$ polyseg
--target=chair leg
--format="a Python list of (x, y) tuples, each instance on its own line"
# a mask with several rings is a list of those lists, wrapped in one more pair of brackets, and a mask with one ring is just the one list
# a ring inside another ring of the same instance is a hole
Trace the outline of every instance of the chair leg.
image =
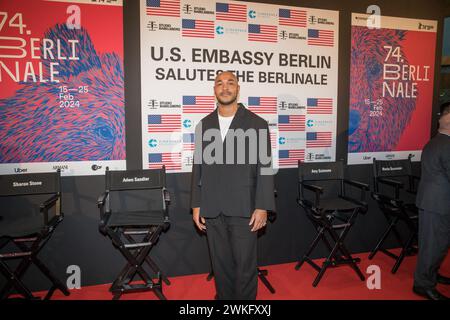
[(269, 271), (258, 268), (258, 276), (259, 278), (262, 282), (273, 295), (275, 292), (275, 290), (271, 284), (266, 277)]
[(29, 267), (31, 263), (31, 258), (28, 256), (23, 258), (15, 270), (16, 271), (11, 271), (12, 276), (15, 280), (10, 281), (4, 286), (0, 292), (0, 297), (8, 297), (15, 284), (18, 282), (22, 283), (23, 286), (25, 286), (21, 280), (24, 274)]
[(321, 238), (323, 238), (324, 228), (325, 227), (320, 227), (316, 230), (318, 230), (318, 232), (315, 238), (310, 246), (306, 252), (303, 256), (303, 257), (298, 260), (298, 262), (295, 267), (295, 270), (299, 270), (309, 256), (317, 245)]
[(339, 236), (334, 230), (330, 230), (330, 234), (336, 243), (337, 247), (338, 245), (338, 250), (341, 251), (348, 262), (350, 266), (357, 274), (361, 281), (365, 281), (365, 277), (356, 263), (360, 259), (356, 259), (352, 257), (352, 256), (344, 244), (344, 240), (350, 230), (350, 229), (352, 225), (348, 225), (350, 226), (345, 227)]
[(324, 262), (323, 261), (322, 267), (319, 272), (314, 281), (313, 282), (313, 287), (316, 287), (320, 281), (324, 274), (326, 270), (329, 266), (331, 264), (332, 260), (335, 256), (337, 252), (339, 243), (337, 242), (336, 242), (330, 253)]
[(323, 263), (322, 267), (319, 272), (315, 279), (314, 280), (312, 285), (314, 286), (312, 287), (317, 287), (318, 284), (322, 278), (326, 270), (329, 266), (329, 261), (328, 257), (324, 263)]
[[(113, 294), (113, 300), (118, 300), (124, 292), (154, 291), (158, 298), (162, 299), (166, 299), (162, 292), (161, 278), (161, 274), (158, 270), (158, 281), (156, 284), (143, 267), (143, 264), (147, 262), (151, 266), (152, 261), (146, 259), (155, 242), (153, 237), (155, 233), (149, 233), (139, 242), (144, 243), (149, 243), (148, 245), (142, 248), (127, 248), (121, 239), (120, 231), (107, 230), (108, 235), (127, 261), (126, 265), (111, 286), (110, 290)], [(130, 284), (137, 274), (144, 282), (144, 284), (134, 285)], [(128, 239), (131, 245), (138, 243), (133, 239)], [(157, 266), (153, 262), (153, 267)]]
[(400, 266), (406, 255), (408, 250), (411, 246), (414, 239), (416, 235), (415, 232), (412, 232), (412, 233), (406, 242), (402, 249), (400, 254), (393, 267), (391, 271), (392, 274), (395, 274)]
[(162, 273), (160, 269), (154, 261), (148, 256), (147, 256), (145, 260), (150, 267), (154, 272), (160, 272), (161, 274), (161, 275), (162, 282), (163, 280), (166, 285), (170, 285), (171, 283), (169, 279)]
[(376, 254), (380, 249), (389, 235), (392, 230), (398, 219), (393, 219), (389, 224), (388, 228), (386, 230), (378, 242), (376, 246), (368, 256), (369, 260), (372, 260)]
[(167, 299), (163, 293), (161, 288), (156, 288), (153, 290), (156, 296), (161, 300), (167, 300)]
[(120, 291), (119, 293), (117, 293), (113, 294), (113, 296), (112, 300), (119, 300), (122, 294)]
[[(162, 273), (160, 269), (154, 261), (148, 256), (146, 256), (145, 260), (146, 262), (152, 270), (156, 273), (160, 272), (161, 274), (162, 280), (166, 283), (164, 284), (170, 285), (171, 283), (169, 279)], [(131, 243), (136, 243), (136, 242), (130, 235), (124, 234), (125, 238)], [(138, 253), (140, 252), (140, 249), (137, 249)], [(152, 235), (154, 234), (153, 232)]]
[(52, 282), (53, 286), (49, 291), (45, 298), (46, 300), (50, 299), (52, 295), (55, 290), (56, 289), (60, 290), (65, 296), (69, 296), (71, 294), (70, 293), (66, 285), (61, 282), (36, 256), (32, 256), (32, 261), (48, 279)]
[(214, 277), (214, 275), (213, 271), (210, 271), (208, 275), (207, 276), (206, 280), (209, 281)]
[(23, 283), (20, 278), (17, 278), (14, 271), (13, 271), (0, 259), (0, 271), (8, 280), (7, 284), (3, 287), (0, 293), (0, 300), (8, 299), (10, 291), (12, 287), (16, 288), (17, 292), (25, 298), (30, 300), (35, 298), (32, 293)]

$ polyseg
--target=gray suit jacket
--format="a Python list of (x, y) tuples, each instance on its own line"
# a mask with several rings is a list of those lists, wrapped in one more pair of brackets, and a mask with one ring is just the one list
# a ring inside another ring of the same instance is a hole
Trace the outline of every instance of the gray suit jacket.
[(422, 152), (421, 163), (422, 172), (416, 199), (416, 203), (417, 207), (424, 210), (437, 212), (437, 213), (450, 215), (450, 136), (439, 133), (427, 143)]
[[(211, 163), (203, 156), (207, 153), (205, 149), (210, 150), (215, 139), (210, 142), (203, 138), (206, 130), (213, 129), (220, 131), (217, 110), (206, 116), (196, 128), (194, 162), (192, 174), (191, 195), (191, 208), (200, 207), (200, 216), (205, 217), (215, 217), (222, 213), (228, 216), (250, 217), (255, 208), (275, 211), (274, 190), (274, 175), (261, 175), (261, 168), (270, 168), (272, 164), (269, 129), (266, 121), (247, 109), (240, 103), (239, 107), (233, 119), (223, 144), (220, 136), (217, 142), (223, 147), (223, 155), (215, 153), (216, 159), (222, 159), (222, 163)], [(235, 137), (230, 134), (231, 129), (241, 129), (245, 131), (249, 129), (256, 129), (256, 133), (260, 129), (266, 129), (266, 143), (265, 148), (270, 158), (270, 163), (264, 163), (259, 156), (259, 136), (257, 142), (258, 149), (252, 149), (245, 139), (245, 147), (239, 147)], [(227, 141), (234, 139), (234, 164), (227, 163), (227, 154), (232, 150), (227, 150)], [(238, 154), (245, 149), (245, 160), (237, 164)], [(256, 161), (251, 161), (252, 156), (256, 156)]]

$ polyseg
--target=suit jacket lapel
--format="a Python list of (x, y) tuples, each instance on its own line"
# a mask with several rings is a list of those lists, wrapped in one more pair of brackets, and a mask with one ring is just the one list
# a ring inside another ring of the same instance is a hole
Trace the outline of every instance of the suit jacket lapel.
[(220, 127), (218, 117), (218, 109), (217, 107), (214, 111), (214, 115), (215, 116), (211, 117), (211, 121), (208, 127), (208, 129), (212, 128), (217, 129), (220, 131)]
[[(230, 125), (229, 129), (223, 142), (224, 144), (230, 132), (230, 129), (236, 130), (237, 129), (242, 128), (242, 123), (245, 117), (245, 108), (240, 102), (238, 105), (238, 108), (234, 117)], [(218, 120), (218, 115), (217, 118)]]

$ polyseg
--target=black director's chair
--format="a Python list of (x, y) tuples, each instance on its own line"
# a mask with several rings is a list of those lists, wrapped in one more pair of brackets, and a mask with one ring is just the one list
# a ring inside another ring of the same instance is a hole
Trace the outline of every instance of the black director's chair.
[[(412, 174), (411, 155), (406, 159), (400, 160), (379, 160), (373, 159), (374, 189), (372, 196), (377, 202), (380, 209), (383, 213), (388, 222), (388, 226), (380, 238), (377, 244), (370, 254), (368, 259), (372, 259), (379, 250), (396, 261), (391, 271), (394, 275), (400, 266), (405, 256), (417, 253), (418, 227), (418, 210), (413, 202), (416, 194), (416, 185), (415, 181), (421, 179)], [(399, 256), (388, 250), (383, 248), (383, 244), (392, 232), (401, 248)], [(408, 235), (405, 240), (397, 228), (400, 221), (407, 227)], [(413, 198), (408, 201), (408, 194)], [(403, 189), (406, 183), (408, 189)]]
[[(116, 248), (120, 251), (127, 261), (127, 263), (109, 289), (113, 294), (113, 300), (119, 299), (123, 293), (149, 291), (153, 291), (159, 299), (166, 299), (162, 291), (162, 281), (170, 285), (169, 280), (163, 275), (154, 261), (149, 257), (149, 253), (158, 240), (161, 233), (169, 228), (168, 206), (170, 202), (169, 193), (166, 189), (165, 174), (165, 166), (161, 169), (117, 171), (110, 171), (107, 166), (105, 174), (106, 180), (106, 191), (98, 198), (98, 205), (101, 219), (99, 227), (101, 233), (109, 237)], [(145, 263), (157, 277), (156, 281), (152, 278), (144, 267)], [(137, 276), (142, 280), (138, 283), (132, 283)]]
[[(0, 222), (0, 272), (6, 277), (7, 282), (0, 292), (0, 299), (7, 299), (15, 289), (17, 293), (27, 299), (37, 299), (22, 281), (23, 275), (33, 263), (53, 284), (43, 299), (49, 300), (57, 288), (66, 296), (70, 294), (66, 286), (59, 280), (52, 273), (37, 256), (43, 248), (64, 216), (61, 207), (60, 171), (57, 172), (13, 175), (6, 175), (0, 176), (0, 199), (2, 203), (2, 218)], [(11, 201), (17, 205), (20, 201), (20, 208), (14, 210), (13, 214), (5, 212), (7, 208), (6, 201)], [(17, 268), (13, 271), (7, 261), (20, 260)]]
[[(345, 239), (359, 214), (367, 212), (367, 204), (364, 202), (365, 198), (365, 191), (369, 190), (368, 185), (344, 178), (344, 166), (342, 161), (321, 163), (301, 163), (299, 160), (298, 169), (298, 174), (299, 178), (298, 187), (299, 196), (298, 203), (304, 210), (307, 216), (314, 226), (317, 232), (316, 236), (309, 248), (297, 264), (295, 268), (297, 270), (306, 262), (319, 272), (312, 285), (316, 287), (323, 276), (328, 267), (333, 267), (344, 264), (350, 265), (355, 271), (363, 282), (365, 278), (357, 265), (360, 259), (352, 257), (350, 253), (343, 243)], [(312, 259), (310, 255), (321, 239), (329, 251), (328, 255), (320, 268)], [(361, 194), (359, 199), (354, 199), (346, 194), (346, 185), (352, 186), (360, 189)], [(336, 186), (338, 183), (338, 192), (327, 192), (333, 196), (323, 197), (326, 187)], [(310, 198), (305, 191), (312, 191)]]

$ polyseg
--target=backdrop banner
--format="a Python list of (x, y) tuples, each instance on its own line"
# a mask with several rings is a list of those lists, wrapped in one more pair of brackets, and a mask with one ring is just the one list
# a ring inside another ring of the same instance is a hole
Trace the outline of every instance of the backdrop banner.
[(193, 159), (194, 130), (197, 123), (217, 107), (213, 91), (213, 81), (218, 71), (229, 70), (235, 72), (241, 85), (240, 102), (269, 122), (275, 168), (296, 168), (298, 160), (311, 161), (334, 161), (336, 144), (337, 77), (338, 69), (338, 11), (230, 1), (141, 0), (141, 30), (142, 146), (143, 168), (154, 168), (165, 164), (169, 172), (190, 172)]

